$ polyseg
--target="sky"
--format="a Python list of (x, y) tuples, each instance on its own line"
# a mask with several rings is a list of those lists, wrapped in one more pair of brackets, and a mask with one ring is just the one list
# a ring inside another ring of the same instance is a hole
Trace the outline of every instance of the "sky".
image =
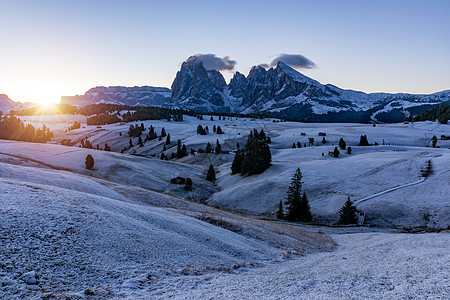
[(323, 83), (330, 83), (342, 88), (373, 92), (431, 93), (450, 88), (450, 1), (443, 0), (415, 1), (383, 1), (282, 1), (233, 1), (139, 1), (135, 0), (119, 1), (82, 0), (46, 1), (0, 0), (0, 94), (7, 94), (13, 101), (59, 102), (62, 95), (84, 94), (90, 87), (115, 85), (130, 86), (144, 85), (170, 87), (182, 62), (197, 53), (212, 54), (218, 57), (227, 57), (236, 62), (233, 69), (221, 71), (228, 81), (235, 70), (247, 75), (253, 65), (270, 64), (280, 54), (301, 55), (315, 66), (297, 69), (302, 73)]

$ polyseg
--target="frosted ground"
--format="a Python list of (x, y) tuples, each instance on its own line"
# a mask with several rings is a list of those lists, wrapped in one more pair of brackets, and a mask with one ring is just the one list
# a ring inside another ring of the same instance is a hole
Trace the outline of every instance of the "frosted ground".
[[(229, 175), (233, 154), (199, 154), (172, 161), (162, 161), (155, 157), (161, 153), (163, 141), (149, 141), (142, 147), (134, 146), (123, 154), (57, 145), (59, 140), (67, 138), (75, 140), (88, 136), (94, 145), (108, 143), (117, 153), (130, 142), (126, 135), (129, 125), (86, 126), (84, 116), (25, 117), (35, 125), (46, 124), (56, 135), (50, 144), (34, 144), (0, 140), (0, 298), (34, 298), (139, 299), (171, 298), (180, 299), (242, 298), (253, 299), (337, 299), (348, 298), (445, 299), (449, 297), (449, 219), (450, 141), (438, 141), (439, 149), (426, 147), (432, 136), (450, 135), (449, 126), (428, 122), (388, 125), (276, 123), (271, 120), (236, 119), (223, 121), (185, 117), (185, 122), (143, 121), (147, 129), (152, 123), (158, 134), (163, 126), (172, 137), (172, 143), (165, 153), (170, 155), (178, 138), (189, 148), (204, 148), (206, 143), (220, 141), (224, 150), (234, 150), (238, 141), (242, 146), (250, 129), (262, 127), (272, 140), (273, 165), (263, 174), (244, 178)], [(357, 205), (367, 213), (367, 224), (379, 227), (351, 227), (341, 228), (293, 224), (271, 221), (279, 201), (284, 198), (290, 178), (297, 167), (301, 168), (315, 221), (330, 225), (337, 221), (337, 212), (349, 195), (354, 200), (364, 200)], [(342, 136), (354, 153), (336, 158), (327, 156)], [(173, 175), (190, 176), (194, 182), (193, 193), (168, 182)], [(196, 135), (197, 124), (212, 128), (213, 124), (220, 125), (226, 134)], [(208, 164), (212, 162), (219, 171), (215, 185), (204, 180)], [(430, 158), (434, 164), (434, 174), (424, 181), (420, 180), (420, 170)], [(390, 144), (370, 147), (356, 147), (361, 134), (367, 134), (369, 141)], [(308, 143), (308, 137), (313, 137), (320, 145), (292, 150), (292, 142)], [(95, 164), (93, 171), (84, 169), (84, 158), (89, 153), (94, 156)], [(83, 128), (64, 133), (74, 120), (81, 122)], [(326, 132), (328, 144), (322, 144), (317, 132)], [(406, 234), (403, 229), (437, 233)], [(203, 203), (226, 209), (216, 209)]]

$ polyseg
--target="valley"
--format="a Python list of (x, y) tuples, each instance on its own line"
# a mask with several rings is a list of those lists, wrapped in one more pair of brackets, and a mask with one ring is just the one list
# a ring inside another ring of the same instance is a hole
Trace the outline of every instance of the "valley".
[[(47, 144), (0, 140), (1, 228), (1, 251), (3, 255), (0, 293), (14, 298), (47, 297), (65, 298), (126, 299), (167, 298), (181, 299), (218, 298), (285, 298), (340, 299), (344, 297), (401, 298), (407, 295), (417, 298), (447, 297), (448, 291), (448, 227), (450, 223), (449, 182), (450, 141), (438, 139), (436, 148), (429, 146), (432, 136), (450, 135), (449, 126), (428, 121), (403, 124), (354, 124), (281, 122), (277, 119), (221, 118), (204, 115), (203, 120), (185, 115), (182, 121), (152, 120), (96, 126), (86, 125), (86, 117), (78, 115), (57, 115), (53, 116), (25, 116), (20, 118), (39, 128), (44, 124), (55, 134)], [(243, 146), (251, 129), (263, 130), (271, 140), (272, 165), (261, 174), (249, 176), (231, 175), (231, 166), (238, 143)], [(304, 190), (308, 196), (313, 219), (310, 224), (294, 223), (276, 219), (277, 205), (285, 199), (290, 179), (297, 168), (302, 169)], [(364, 226), (336, 227), (340, 209), (348, 197), (365, 213)], [(172, 140), (169, 144), (165, 139), (144, 140), (141, 147), (137, 137), (128, 137), (130, 124), (142, 125), (147, 133), (151, 125), (159, 136), (163, 127)], [(177, 139), (186, 146), (188, 156), (161, 160), (161, 153), (170, 158), (177, 148)], [(350, 154), (341, 149), (339, 157), (329, 156), (342, 137), (352, 149)], [(170, 181), (176, 176), (192, 178), (192, 192)], [(209, 143), (214, 147), (218, 141), (221, 145), (221, 154), (199, 153)], [(112, 151), (80, 148), (81, 141), (86, 139), (102, 150), (107, 142)], [(216, 180), (211, 182), (204, 179), (210, 163), (216, 169)], [(421, 179), (421, 172), (430, 159), (434, 170), (429, 177)], [(85, 158), (88, 153), (96, 160), (93, 169), (85, 169)], [(362, 134), (367, 137), (372, 146), (358, 146)], [(198, 125), (210, 129), (206, 135), (197, 134)], [(60, 145), (65, 138), (74, 141), (73, 147)], [(223, 134), (212, 133), (212, 126), (221, 126)], [(75, 121), (80, 123), (80, 129), (67, 130)], [(341, 290), (343, 285), (359, 287)]]

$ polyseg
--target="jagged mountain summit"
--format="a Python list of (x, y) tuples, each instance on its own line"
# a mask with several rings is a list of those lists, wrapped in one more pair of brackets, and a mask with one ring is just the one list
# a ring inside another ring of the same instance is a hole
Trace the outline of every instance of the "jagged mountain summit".
[(371, 121), (398, 122), (411, 114), (415, 115), (440, 103), (450, 101), (450, 90), (426, 95), (375, 93), (368, 94), (363, 92), (348, 90), (344, 90), (329, 84), (324, 85), (302, 74), (280, 61), (276, 67), (267, 70), (260, 66), (256, 66), (251, 69), (247, 77), (237, 71), (227, 86), (222, 75), (217, 70), (207, 71), (200, 62), (186, 61), (182, 65), (172, 85), (172, 96), (169, 104), (176, 107), (196, 110), (202, 112), (261, 113), (268, 113), (275, 116), (293, 119), (303, 119), (311, 121), (328, 122), (367, 122)]
[(107, 103), (112, 104), (119, 104), (135, 106), (147, 106), (162, 105), (168, 102), (171, 97), (171, 93), (170, 89), (162, 87), (141, 86), (139, 87), (110, 86), (110, 87), (99, 86), (99, 87), (92, 88), (83, 95), (69, 96), (61, 96), (61, 104), (68, 104), (78, 106), (83, 106), (91, 104)]

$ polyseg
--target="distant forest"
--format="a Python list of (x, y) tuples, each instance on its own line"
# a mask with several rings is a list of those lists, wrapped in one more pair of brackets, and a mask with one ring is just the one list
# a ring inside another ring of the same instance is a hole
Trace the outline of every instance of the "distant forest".
[(5, 116), (0, 118), (0, 139), (14, 140), (19, 141), (35, 142), (44, 143), (48, 141), (53, 137), (53, 133), (44, 125), (41, 129), (37, 129), (30, 124), (25, 125), (20, 119), (14, 116)]
[(425, 111), (414, 117), (410, 117), (405, 120), (410, 121), (424, 121), (428, 120), (433, 121), (437, 120), (442, 124), (447, 124), (449, 119), (450, 119), (450, 106), (448, 103), (444, 103), (439, 106), (436, 106), (436, 107)]

